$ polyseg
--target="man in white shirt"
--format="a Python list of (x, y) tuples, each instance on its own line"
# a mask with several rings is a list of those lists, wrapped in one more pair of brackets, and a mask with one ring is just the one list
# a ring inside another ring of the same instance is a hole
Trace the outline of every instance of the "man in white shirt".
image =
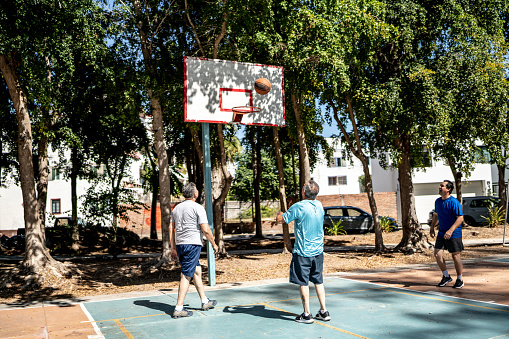
[(198, 196), (198, 191), (195, 184), (191, 182), (183, 186), (183, 195), (185, 200), (176, 206), (173, 211), (171, 216), (170, 231), (171, 255), (172, 259), (176, 260), (178, 258), (181, 265), (181, 278), (178, 293), (177, 303), (173, 315), (174, 318), (187, 317), (192, 316), (193, 312), (182, 307), (192, 278), (201, 300), (202, 306), (202, 310), (206, 311), (217, 304), (217, 300), (209, 300), (205, 295), (202, 279), (202, 270), (199, 261), (200, 254), (202, 246), (202, 238), (204, 234), (207, 240), (211, 243), (215, 253), (218, 249), (208, 222), (205, 209), (199, 204), (195, 202)]

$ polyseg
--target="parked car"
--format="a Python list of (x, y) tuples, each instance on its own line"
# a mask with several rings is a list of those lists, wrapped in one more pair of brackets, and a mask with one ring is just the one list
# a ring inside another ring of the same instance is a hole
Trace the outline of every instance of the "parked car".
[[(464, 221), (467, 225), (472, 226), (483, 225), (486, 221), (484, 217), (489, 217), (489, 209), (491, 206), (495, 206), (499, 204), (500, 199), (496, 197), (488, 196), (476, 196), (474, 197), (463, 197), (463, 205), (462, 203), (463, 211)], [(428, 223), (431, 227), (431, 223), (434, 212), (434, 209), (429, 212)]]
[(428, 219), (427, 222), (429, 226), (431, 226), (434, 213), (435, 213), (435, 211), (433, 208), (429, 213)]
[[(324, 228), (332, 227), (334, 222), (341, 221), (341, 226), (349, 233), (365, 233), (373, 231), (373, 219), (371, 214), (357, 207), (349, 206), (333, 206), (329, 207), (324, 207)], [(398, 228), (398, 224), (394, 218), (389, 218), (391, 222), (391, 228), (394, 230)]]
[[(66, 227), (68, 226), (72, 226), (72, 217), (64, 216), (60, 216), (62, 217), (56, 217), (55, 220), (53, 227), (57, 227), (62, 226)], [(82, 219), (80, 218), (78, 218), (78, 224), (79, 226), (83, 226), (84, 224)]]
[(482, 216), (489, 217), (489, 207), (495, 206), (499, 204), (500, 199), (495, 197), (489, 196), (477, 196), (475, 197), (463, 197), (463, 210), (464, 220), (467, 225), (473, 226), (482, 224), (486, 222), (485, 218)]

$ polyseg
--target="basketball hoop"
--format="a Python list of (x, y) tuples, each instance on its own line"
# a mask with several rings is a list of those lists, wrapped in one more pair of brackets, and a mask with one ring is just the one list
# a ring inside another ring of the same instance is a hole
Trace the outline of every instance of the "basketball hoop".
[(261, 108), (253, 106), (238, 106), (232, 108), (233, 114), (232, 122), (240, 123), (244, 114), (254, 113), (258, 113), (261, 112)]

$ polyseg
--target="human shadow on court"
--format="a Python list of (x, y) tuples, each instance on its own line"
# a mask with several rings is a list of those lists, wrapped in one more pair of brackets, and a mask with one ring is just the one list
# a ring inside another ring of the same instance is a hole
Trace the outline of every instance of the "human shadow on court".
[(165, 303), (155, 302), (154, 302), (147, 300), (136, 300), (135, 302), (134, 300), (134, 305), (141, 306), (161, 311), (167, 314), (172, 315), (174, 311), (175, 307), (176, 306), (169, 305)]
[(234, 306), (232, 307), (228, 306), (224, 307), (223, 312), (228, 313), (241, 313), (266, 318), (293, 321), (296, 314), (281, 311), (274, 309), (267, 308), (263, 305), (248, 305), (246, 306)]

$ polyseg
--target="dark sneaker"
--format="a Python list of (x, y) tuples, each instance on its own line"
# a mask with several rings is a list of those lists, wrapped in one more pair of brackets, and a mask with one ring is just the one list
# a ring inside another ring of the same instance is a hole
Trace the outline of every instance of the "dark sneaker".
[(454, 288), (458, 288), (458, 289), (463, 287), (464, 286), (464, 282), (460, 279), (457, 279), (453, 287)]
[(205, 311), (210, 310), (208, 309), (214, 308), (217, 304), (217, 300), (211, 300), (209, 299), (208, 303), (202, 303), (202, 310)]
[(451, 277), (450, 276), (448, 277), (443, 276), (442, 280), (440, 282), (437, 286), (438, 287), (443, 287), (447, 285), (449, 283), (453, 281)]
[(302, 314), (296, 317), (295, 320), (296, 322), (310, 324), (314, 322), (314, 320), (311, 314), (310, 314), (306, 316), (303, 312)]
[(174, 318), (189, 317), (193, 315), (193, 312), (191, 311), (189, 311), (184, 308), (182, 311), (174, 311), (173, 316)]
[(315, 315), (315, 319), (321, 320), (324, 321), (330, 321), (331, 319), (331, 318), (328, 311), (322, 312), (321, 310)]

